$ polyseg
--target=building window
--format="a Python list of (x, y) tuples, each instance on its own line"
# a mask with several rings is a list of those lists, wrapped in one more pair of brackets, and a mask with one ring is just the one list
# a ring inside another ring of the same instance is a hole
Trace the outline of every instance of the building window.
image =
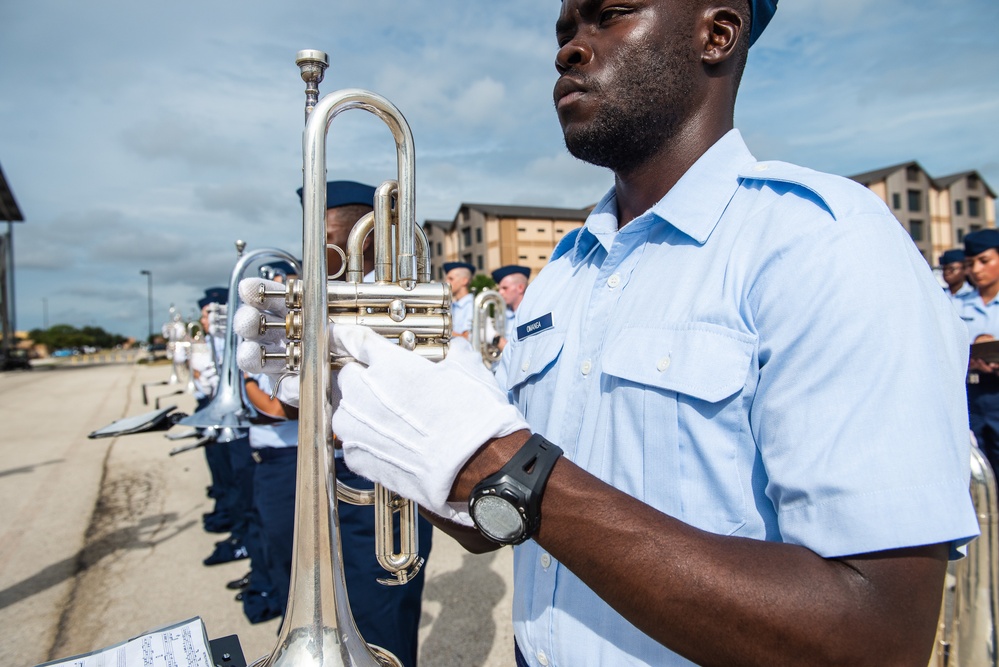
[(910, 234), (914, 242), (919, 242), (923, 241), (923, 222), (920, 220), (910, 220)]
[(908, 167), (907, 168), (906, 173), (907, 181), (912, 182), (919, 182), (919, 174), (920, 170), (918, 166), (913, 165)]
[(547, 231), (546, 228), (539, 228), (536, 230), (540, 233), (544, 233)]
[(443, 254), (442, 249), (442, 243), (438, 241), (436, 245), (437, 247), (436, 255), (440, 256)]
[(526, 233), (526, 228), (522, 227), (518, 227), (517, 231), (519, 232), (517, 233)]
[(471, 238), (471, 228), (466, 228), (462, 230), (463, 242), (464, 247), (469, 247), (472, 243)]
[(527, 256), (525, 255), (519, 255), (519, 259), (522, 260), (527, 260)]
[(481, 243), (483, 239), (482, 236), (482, 229), (477, 227), (475, 231), (476, 243)]
[(892, 202), (893, 208), (897, 210), (901, 208), (901, 197), (899, 193), (892, 193)]
[(917, 190), (907, 190), (908, 210), (912, 212), (917, 212), (921, 211), (921, 191)]
[(473, 257), (471, 253), (467, 253), (462, 256), (462, 260), (463, 262), (468, 264), (472, 264), (473, 258)]
[(967, 177), (967, 188), (970, 190), (977, 190), (979, 182), (977, 175), (972, 174)]
[(968, 202), (968, 217), (978, 217), (981, 215), (980, 210), (980, 199), (977, 197), (968, 197), (967, 204)]
[(963, 215), (963, 201), (959, 199), (955, 201), (955, 215), (959, 216)]
[(482, 255), (478, 255), (477, 258), (476, 265), (478, 270), (482, 270), (484, 268), (483, 257)]
[(563, 231), (565, 231), (561, 228), (556, 228), (556, 234), (563, 234)]
[(971, 233), (979, 231), (982, 229), (982, 225), (976, 225), (972, 224), (974, 225), (969, 225), (969, 228), (968, 233)]
[(964, 230), (958, 227), (957, 232), (957, 243), (963, 243), (964, 237)]

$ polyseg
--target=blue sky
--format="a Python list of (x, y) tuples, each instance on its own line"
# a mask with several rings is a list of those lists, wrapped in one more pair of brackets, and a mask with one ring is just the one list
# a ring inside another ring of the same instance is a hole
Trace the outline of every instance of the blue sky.
[[(188, 314), (206, 287), (227, 284), (237, 237), (253, 248), (276, 246), (301, 254), (301, 212), (295, 189), (301, 185), (301, 138), (304, 96), (294, 56), (303, 47), (326, 50), (332, 61), (321, 90), (364, 87), (392, 99), (412, 124), (417, 156), (417, 208), (419, 219), (451, 219), (462, 202), (582, 207), (598, 200), (612, 182), (609, 173), (574, 160), (564, 149), (551, 99), (557, 2), (518, 0), (490, 3), (473, 0), (386, 0), (279, 3), (272, 0), (140, 2), (132, 0), (7, 0), (0, 4), (0, 163), (27, 222), (15, 225), (17, 328), (41, 327), (45, 299), (49, 324), (97, 325), (125, 335), (145, 336), (147, 320), (145, 268), (153, 273), (155, 327), (166, 319), (171, 302)], [(771, 26), (752, 51), (737, 109), (737, 123), (757, 158), (785, 160), (846, 175), (916, 159), (935, 177), (975, 168), (999, 190), (999, 38), (999, 4), (994, 0), (783, 0)], [(330, 177), (379, 182), (394, 175), (394, 148), (386, 127), (369, 115), (354, 111), (335, 120), (330, 137)]]

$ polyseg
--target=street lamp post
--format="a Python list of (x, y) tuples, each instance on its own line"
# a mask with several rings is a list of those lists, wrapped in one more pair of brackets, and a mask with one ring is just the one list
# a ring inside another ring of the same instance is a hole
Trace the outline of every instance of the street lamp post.
[(152, 279), (151, 271), (147, 270), (141, 270), (139, 274), (147, 276), (148, 282), (148, 336), (147, 341), (151, 346), (153, 338), (153, 302)]

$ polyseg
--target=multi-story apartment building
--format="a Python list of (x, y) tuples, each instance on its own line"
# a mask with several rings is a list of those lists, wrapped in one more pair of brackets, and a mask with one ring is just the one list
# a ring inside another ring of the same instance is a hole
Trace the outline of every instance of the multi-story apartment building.
[(491, 271), (502, 266), (514, 264), (531, 267), (532, 277), (548, 262), (552, 251), (563, 236), (584, 223), (591, 207), (576, 209), (463, 203), (452, 221), (427, 220), (423, 226), (429, 242), (434, 279), (443, 279), (442, 263), (452, 261), (462, 261), (473, 265), (480, 271)]
[(995, 213), (996, 195), (976, 171), (970, 171), (937, 178), (930, 176), (916, 160), (850, 177), (869, 188), (883, 200), (912, 238), (917, 247), (930, 264), (935, 264), (940, 254), (946, 250), (961, 245), (965, 234), (972, 231), (996, 226)]

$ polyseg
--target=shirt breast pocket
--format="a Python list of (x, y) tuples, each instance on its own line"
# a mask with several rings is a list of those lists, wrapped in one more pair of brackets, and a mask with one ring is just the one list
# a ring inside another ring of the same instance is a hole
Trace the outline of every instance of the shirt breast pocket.
[[(551, 329), (507, 345), (503, 355), (509, 355), (506, 379), (506, 388), (511, 394), (514, 404), (520, 408), (525, 417), (530, 421), (534, 415), (530, 415), (532, 402), (531, 397), (544, 388), (554, 385), (554, 378), (549, 377), (551, 371), (562, 350), (565, 338), (564, 332)], [(538, 407), (549, 406), (551, 400), (542, 400)], [(539, 424), (531, 423), (538, 432), (544, 432)]]
[(749, 399), (744, 392), (757, 343), (756, 336), (710, 323), (683, 323), (669, 327), (627, 328), (614, 338), (602, 362), (606, 417), (609, 425), (602, 461), (592, 461), (603, 469), (602, 477), (654, 507), (693, 526), (719, 534), (733, 534), (744, 524), (751, 491), (754, 450), (748, 426)]

